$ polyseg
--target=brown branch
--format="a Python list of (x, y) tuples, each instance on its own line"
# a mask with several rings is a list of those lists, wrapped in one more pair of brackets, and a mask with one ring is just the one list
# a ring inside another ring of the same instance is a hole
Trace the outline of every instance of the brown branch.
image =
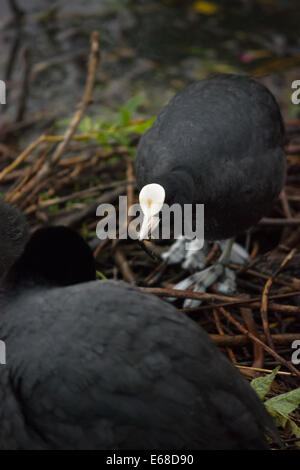
[[(190, 291), (161, 288), (153, 288), (141, 287), (145, 291), (161, 297), (172, 297), (184, 299), (193, 299), (205, 301), (211, 301), (220, 300), (225, 303), (213, 304), (206, 306), (201, 306), (187, 309), (183, 309), (183, 311), (188, 311), (207, 310), (207, 309), (242, 305), (255, 304), (255, 307), (260, 307), (261, 303), (261, 297), (249, 298), (238, 298), (230, 297), (218, 294), (201, 293)], [(300, 291), (291, 292), (269, 296), (269, 300), (287, 298), (300, 295)], [(300, 313), (300, 307), (281, 305), (277, 306), (283, 308), (287, 307), (286, 312)]]
[(40, 143), (44, 141), (44, 135), (42, 135), (28, 146), (12, 163), (5, 168), (4, 168), (0, 174), (0, 181), (2, 181), (8, 173), (9, 173), (22, 163), (33, 150), (37, 148), (40, 144)]
[[(213, 341), (217, 343), (218, 346), (223, 347), (237, 347), (244, 346), (248, 344), (252, 341), (251, 338), (244, 334), (230, 335), (226, 334), (220, 335), (222, 334), (211, 334), (210, 336)], [(272, 339), (275, 345), (282, 346), (289, 345), (295, 340), (300, 340), (300, 333), (293, 334), (289, 333), (287, 334), (276, 334), (272, 335)], [(265, 335), (259, 335), (257, 336), (261, 341), (265, 341), (266, 339)], [(258, 344), (259, 347), (263, 347), (262, 346)]]
[(300, 371), (295, 368), (290, 362), (286, 360), (275, 351), (258, 338), (248, 331), (243, 325), (233, 318), (231, 314), (221, 307), (220, 310), (221, 312), (231, 323), (235, 325), (238, 330), (264, 348), (265, 351), (267, 352), (279, 362), (282, 364), (299, 377), (300, 377)]
[[(212, 303), (208, 305), (201, 306), (181, 309), (183, 312), (188, 313), (199, 312), (212, 309), (213, 308), (237, 306), (245, 305), (252, 310), (261, 308), (261, 301), (250, 301), (244, 300), (246, 301), (239, 301), (216, 304), (218, 303)], [(300, 314), (300, 307), (291, 305), (286, 305), (278, 304), (274, 302), (268, 305), (269, 311), (279, 312), (285, 314)], [(272, 296), (269, 296), (269, 301), (273, 298), (285, 298), (285, 296), (289, 296), (289, 292), (288, 294), (280, 294)], [(300, 294), (290, 293), (294, 296)]]
[(85, 112), (87, 107), (92, 99), (92, 94), (94, 86), (95, 80), (96, 69), (98, 65), (100, 59), (99, 36), (98, 32), (94, 31), (91, 35), (91, 49), (88, 66), (88, 72), (86, 85), (82, 99), (79, 105), (78, 109), (75, 113), (69, 126), (64, 136), (64, 140), (59, 144), (51, 159), (51, 163), (56, 164), (59, 160), (67, 147), (79, 124)]
[[(221, 337), (225, 335), (224, 331), (223, 330), (219, 315), (216, 309), (213, 309), (213, 314), (217, 329)], [(226, 347), (227, 352), (230, 359), (233, 363), (236, 363), (237, 361), (235, 356), (231, 348), (230, 347)]]
[(117, 248), (115, 254), (115, 259), (116, 263), (119, 267), (123, 277), (127, 282), (133, 285), (137, 284), (136, 283), (135, 277), (132, 271), (124, 254), (120, 248)]
[(67, 216), (58, 217), (52, 222), (56, 225), (63, 225), (71, 227), (77, 226), (83, 220), (87, 217), (91, 216), (95, 216), (97, 208), (100, 204), (107, 203), (111, 203), (121, 195), (124, 189), (125, 185), (120, 185), (118, 188), (107, 192), (103, 194), (97, 199), (92, 203), (80, 210)]
[[(245, 307), (241, 307), (241, 313), (245, 323), (248, 329), (254, 336), (259, 337), (259, 331), (257, 326), (252, 312), (251, 309)], [(264, 351), (262, 347), (260, 345), (253, 341), (253, 353), (254, 359), (252, 365), (254, 367), (259, 368), (263, 368), (264, 362)]]
[(268, 320), (268, 298), (269, 294), (273, 281), (280, 272), (288, 262), (294, 255), (297, 249), (292, 249), (288, 254), (283, 260), (280, 265), (278, 269), (266, 282), (262, 296), (261, 309), (260, 308), (263, 327), (267, 340), (268, 345), (274, 350), (274, 345), (271, 336)]
[(300, 218), (268, 218), (264, 217), (259, 223), (259, 225), (266, 226), (300, 226)]

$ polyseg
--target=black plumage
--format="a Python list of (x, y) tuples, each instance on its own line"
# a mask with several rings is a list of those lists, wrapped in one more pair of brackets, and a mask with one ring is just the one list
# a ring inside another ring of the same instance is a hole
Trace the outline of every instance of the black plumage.
[[(239, 449), (264, 449), (268, 447), (263, 433), (274, 430), (271, 420), (257, 396), (243, 378), (213, 344), (204, 331), (170, 305), (125, 283), (109, 281), (93, 281), (91, 258), (84, 241), (70, 229), (52, 228), (36, 232), (25, 247), (24, 251), (10, 268), (8, 275), (1, 285), (0, 300), (0, 338), (7, 343), (7, 364), (0, 367), (0, 449)], [(23, 231), (22, 219), (15, 210), (6, 208), (1, 213), (20, 221), (19, 234)], [(51, 261), (50, 270), (44, 268), (42, 263)], [(70, 254), (79, 259), (78, 270)], [(54, 280), (55, 262), (58, 278)], [(70, 279), (70, 265), (73, 273)]]
[(280, 110), (271, 92), (261, 84), (248, 77), (222, 74), (195, 83), (183, 89), (162, 109), (153, 125), (140, 140), (136, 160), (136, 177), (139, 188), (151, 183), (159, 183), (164, 187), (166, 194), (166, 202), (183, 204), (200, 203), (204, 204), (205, 222), (204, 220), (205, 240), (215, 240), (233, 237), (258, 222), (261, 217), (268, 214), (283, 185), (285, 176), (284, 129)]

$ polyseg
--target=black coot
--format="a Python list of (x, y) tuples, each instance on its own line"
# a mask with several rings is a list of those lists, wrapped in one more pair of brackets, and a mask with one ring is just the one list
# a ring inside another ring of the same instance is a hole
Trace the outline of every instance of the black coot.
[[(284, 128), (280, 110), (271, 92), (265, 87), (249, 77), (243, 76), (221, 74), (195, 83), (181, 90), (159, 114), (152, 128), (148, 130), (140, 140), (135, 163), (137, 183), (140, 189), (140, 201), (145, 216), (140, 234), (140, 239), (146, 238), (148, 234), (155, 226), (154, 217), (161, 207), (164, 201), (169, 204), (204, 204), (204, 240), (222, 240), (236, 236), (258, 222), (261, 217), (268, 214), (284, 183), (286, 162), (284, 150)], [(194, 274), (178, 284), (174, 288), (185, 289), (194, 284), (194, 291), (202, 292), (219, 278), (223, 278), (221, 290), (226, 294), (235, 290), (234, 275), (226, 266), (230, 258), (233, 240), (229, 240), (218, 263), (199, 273)], [(174, 250), (164, 256), (170, 263), (175, 262), (180, 258), (175, 250), (182, 252), (182, 242), (178, 241)], [(183, 265), (195, 269), (195, 263), (186, 253)], [(185, 301), (185, 307), (197, 305), (198, 301)], [(189, 250), (194, 250), (197, 244), (188, 245)], [(203, 268), (201, 260), (198, 264), (198, 269)]]
[(158, 183), (165, 189), (165, 202), (182, 204), (201, 203), (205, 205), (205, 240), (218, 240), (233, 237), (258, 222), (261, 217), (269, 212), (283, 185), (285, 174), (284, 129), (280, 110), (271, 92), (261, 84), (248, 77), (225, 74), (196, 82), (180, 91), (160, 113), (151, 129), (144, 134), (140, 141), (135, 162), (137, 183), (140, 189), (149, 184)]
[[(271, 420), (257, 396), (243, 378), (212, 343), (204, 331), (170, 305), (125, 283), (109, 281), (94, 281), (95, 274), (91, 252), (79, 235), (66, 228), (50, 228), (37, 231), (27, 243), (21, 255), (21, 244), (27, 242), (23, 219), (17, 211), (1, 203), (0, 209), (3, 240), (0, 240), (0, 257), (8, 263), (2, 269), (9, 272), (1, 283), (0, 306), (0, 338), (6, 342), (8, 364), (0, 366), (0, 449), (218, 449), (268, 449), (264, 433), (274, 431)], [(14, 248), (17, 260), (12, 264)], [(3, 245), (9, 256), (2, 252)]]

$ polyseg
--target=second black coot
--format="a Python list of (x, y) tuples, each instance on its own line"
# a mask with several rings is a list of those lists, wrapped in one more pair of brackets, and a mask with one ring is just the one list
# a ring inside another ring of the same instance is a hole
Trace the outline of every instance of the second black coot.
[[(159, 219), (155, 216), (164, 202), (170, 205), (176, 203), (182, 206), (189, 204), (195, 208), (195, 204), (204, 204), (204, 237), (205, 241), (229, 239), (218, 262), (201, 272), (195, 274), (177, 284), (174, 288), (185, 289), (193, 285), (195, 291), (203, 292), (218, 279), (222, 278), (222, 289), (224, 293), (230, 293), (235, 290), (234, 275), (227, 267), (230, 257), (234, 237), (248, 229), (269, 213), (284, 183), (286, 162), (284, 150), (285, 135), (283, 123), (279, 107), (271, 92), (264, 86), (250, 77), (227, 74), (221, 74), (189, 85), (182, 90), (162, 109), (153, 125), (141, 138), (138, 147), (135, 165), (137, 182), (140, 189), (140, 201), (144, 214), (144, 219), (140, 234), (140, 239), (146, 238)], [(198, 301), (189, 300), (184, 303), (185, 307), (197, 305)], [(176, 251), (181, 250), (179, 241), (173, 250), (176, 259)], [(164, 256), (171, 263), (172, 252)], [(191, 250), (197, 249), (197, 244), (187, 246)], [(187, 257), (182, 265), (192, 264)], [(192, 227), (193, 221), (189, 221), (188, 231)], [(198, 269), (203, 268), (202, 261), (198, 264)]]
[[(197, 82), (183, 89), (162, 109), (153, 125), (142, 137), (139, 143), (135, 164), (137, 182), (140, 189), (147, 193), (147, 201), (154, 203), (158, 188), (151, 197), (152, 183), (163, 187), (165, 200), (168, 204), (204, 204), (205, 218), (204, 228), (206, 240), (220, 240), (234, 237), (258, 222), (260, 218), (269, 212), (284, 183), (286, 159), (283, 147), (285, 139), (284, 128), (279, 106), (271, 93), (267, 88), (250, 77), (227, 74), (221, 74)], [(147, 192), (143, 187), (151, 185)]]
[[(271, 419), (253, 390), (210, 340), (204, 331), (170, 305), (125, 283), (109, 281), (96, 281), (92, 254), (80, 236), (67, 228), (57, 227), (38, 230), (28, 241), (22, 216), (15, 209), (0, 203), (1, 225), (0, 256), (6, 263), (2, 270), (3, 277), (0, 295), (0, 339), (6, 342), (7, 364), (0, 366), (0, 449), (104, 449), (108, 450), (153, 449), (187, 450), (191, 449), (268, 449), (265, 433), (275, 432)], [(11, 256), (7, 257), (1, 250), (3, 246)], [(14, 248), (16, 258), (12, 266)]]

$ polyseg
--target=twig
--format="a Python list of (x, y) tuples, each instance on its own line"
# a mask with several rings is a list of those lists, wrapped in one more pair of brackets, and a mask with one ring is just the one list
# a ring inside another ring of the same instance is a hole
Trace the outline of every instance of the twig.
[[(245, 307), (241, 307), (241, 313), (245, 323), (248, 329), (254, 336), (259, 337), (259, 333), (258, 328), (255, 322), (251, 309)], [(253, 341), (253, 353), (254, 359), (252, 365), (254, 367), (262, 368), (264, 364), (264, 351), (262, 347), (260, 345)]]
[(44, 135), (42, 135), (28, 146), (12, 163), (5, 168), (4, 168), (0, 174), (0, 181), (2, 181), (8, 173), (9, 173), (22, 163), (32, 151), (38, 147), (44, 140)]
[[(201, 293), (185, 290), (170, 289), (162, 288), (148, 288), (144, 287), (140, 288), (150, 293), (163, 297), (174, 297), (184, 299), (191, 299), (211, 301), (218, 300), (224, 301), (229, 300), (225, 303), (217, 304), (212, 304), (208, 306), (201, 306), (187, 309), (183, 309), (183, 311), (191, 311), (202, 310), (210, 308), (217, 308), (226, 306), (236, 306), (256, 303), (256, 306), (260, 306), (261, 297), (249, 298), (235, 298), (222, 295), (219, 294)], [(292, 297), (300, 295), (300, 291), (296, 291), (290, 293), (276, 294), (269, 296), (269, 300)], [(283, 305), (280, 307), (288, 307), (295, 308), (294, 313), (300, 313), (300, 307), (288, 306)]]
[(87, 80), (86, 85), (82, 99), (78, 109), (75, 113), (69, 126), (65, 134), (64, 139), (58, 146), (56, 150), (51, 159), (51, 163), (56, 164), (61, 157), (68, 145), (80, 122), (83, 116), (86, 109), (92, 98), (92, 94), (94, 86), (95, 80), (96, 69), (99, 62), (100, 57), (99, 40), (99, 36), (98, 32), (94, 31), (91, 35), (91, 50), (89, 59)]
[(263, 347), (265, 351), (266, 351), (279, 362), (281, 363), (291, 371), (299, 377), (300, 377), (300, 371), (295, 368), (290, 362), (286, 360), (282, 357), (275, 351), (258, 338), (248, 331), (243, 325), (233, 318), (231, 314), (221, 307), (220, 310), (223, 315), (233, 324), (235, 325), (237, 329), (254, 341), (258, 344)]
[(264, 217), (259, 223), (259, 225), (266, 226), (300, 226), (300, 218), (268, 218)]
[(268, 320), (268, 298), (269, 294), (273, 281), (280, 272), (288, 262), (294, 255), (297, 249), (293, 249), (284, 259), (281, 263), (278, 269), (266, 282), (262, 296), (261, 309), (261, 315), (263, 327), (267, 340), (268, 345), (274, 350), (274, 345), (271, 336)]
[(91, 215), (95, 216), (97, 208), (100, 204), (113, 202), (123, 192), (125, 185), (120, 185), (118, 188), (111, 191), (105, 193), (92, 203), (86, 207), (75, 213), (70, 215), (55, 219), (53, 223), (56, 225), (63, 225), (71, 227), (77, 226), (83, 220), (87, 217), (91, 216)]
[[(219, 334), (210, 334), (210, 337), (221, 347), (238, 347), (246, 345), (251, 341), (250, 337), (245, 334), (230, 335), (226, 334), (221, 335)], [(276, 334), (272, 335), (272, 339), (276, 345), (282, 346), (286, 345), (290, 345), (294, 340), (300, 340), (300, 333), (294, 333), (296, 334), (288, 333), (283, 334)], [(266, 337), (262, 333), (262, 335), (255, 336), (261, 340), (261, 341), (265, 341)], [(257, 346), (261, 347), (260, 345)]]
[[(78, 109), (75, 113), (73, 118), (66, 132), (62, 141), (58, 146), (51, 159), (51, 163), (55, 165), (61, 157), (76, 130), (79, 123), (82, 118), (85, 111), (92, 98), (92, 93), (95, 80), (96, 67), (97, 67), (99, 60), (99, 37), (98, 32), (93, 32), (91, 36), (91, 50), (89, 59), (87, 80), (86, 85), (82, 99)], [(42, 135), (35, 141), (13, 162), (0, 173), (0, 181), (11, 171), (24, 161), (29, 154), (41, 143), (49, 140), (46, 136)], [(46, 179), (50, 172), (50, 167), (49, 162), (46, 162), (40, 172), (41, 178), (39, 179)]]
[(34, 187), (34, 179), (28, 180), (35, 174), (40, 170), (45, 161), (50, 150), (50, 148), (46, 148), (41, 156), (37, 161), (34, 166), (32, 170), (27, 173), (19, 184), (10, 192), (6, 194), (6, 201), (10, 203), (14, 203), (20, 199), (24, 193)]
[(108, 189), (112, 189), (118, 187), (121, 185), (129, 185), (134, 183), (131, 181), (123, 180), (125, 181), (119, 181), (106, 184), (102, 184), (69, 194), (66, 196), (53, 198), (53, 199), (46, 200), (39, 202), (39, 207), (42, 208), (49, 207), (53, 205), (60, 204), (77, 199), (83, 199), (91, 196), (95, 193), (104, 191)]
[(139, 240), (137, 240), (138, 245), (140, 246), (143, 251), (155, 261), (157, 262), (161, 262), (161, 258), (152, 251), (143, 241)]
[[(213, 309), (213, 314), (218, 332), (221, 337), (225, 335), (221, 323), (218, 313), (216, 309)], [(234, 354), (231, 348), (230, 347), (226, 347), (227, 352), (229, 357), (233, 363), (235, 363), (237, 362)]]
[[(259, 372), (268, 373), (272, 373), (272, 370), (261, 368), (252, 367), (248, 366), (244, 366), (236, 364), (235, 365), (236, 367), (240, 369), (244, 369), (253, 370)], [(289, 372), (282, 371), (278, 371), (277, 374), (279, 375), (292, 376), (290, 375), (294, 375)]]
[(135, 277), (131, 269), (128, 264), (127, 260), (124, 254), (120, 248), (118, 247), (115, 253), (115, 260), (121, 271), (124, 279), (131, 284), (134, 285), (136, 284)]

